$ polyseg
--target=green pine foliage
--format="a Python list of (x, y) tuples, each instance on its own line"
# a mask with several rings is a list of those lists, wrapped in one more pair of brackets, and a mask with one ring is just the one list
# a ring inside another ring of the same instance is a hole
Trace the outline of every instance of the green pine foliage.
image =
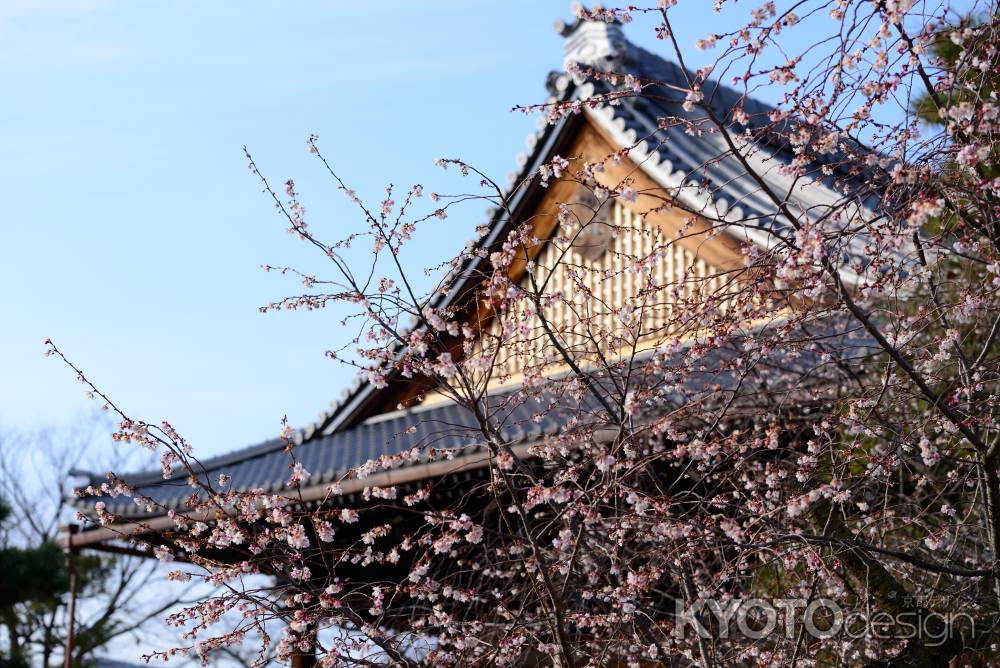
[[(923, 122), (932, 125), (943, 125), (944, 121), (939, 112), (939, 105), (948, 107), (985, 100), (995, 101), (1000, 90), (1000, 79), (994, 66), (984, 70), (973, 65), (978, 60), (991, 60), (985, 52), (987, 45), (983, 37), (955, 41), (952, 37), (968, 29), (975, 29), (984, 25), (985, 19), (967, 16), (955, 24), (944, 27), (938, 33), (931, 47), (930, 59), (939, 71), (959, 74), (952, 83), (940, 91), (936, 100), (926, 92), (912, 103), (914, 114)], [(976, 177), (982, 180), (997, 178), (1000, 174), (1000, 146), (991, 146), (989, 158), (980, 163)], [(947, 165), (948, 172), (962, 173), (953, 165)]]
[[(65, 638), (61, 622), (53, 628), (46, 628), (45, 620), (60, 619), (61, 608), (67, 605), (70, 588), (69, 564), (66, 555), (55, 543), (47, 541), (37, 545), (26, 546), (10, 544), (6, 532), (0, 532), (0, 623), (5, 633), (5, 643), (0, 646), (0, 668), (24, 668), (38, 664), (38, 657), (60, 657)], [(109, 568), (108, 560), (93, 556), (76, 554), (72, 564), (78, 575), (79, 592), (101, 587)], [(110, 618), (108, 624), (85, 628), (76, 639), (79, 648), (86, 651), (101, 647), (115, 634)], [(0, 497), (0, 530), (15, 520), (10, 505)]]

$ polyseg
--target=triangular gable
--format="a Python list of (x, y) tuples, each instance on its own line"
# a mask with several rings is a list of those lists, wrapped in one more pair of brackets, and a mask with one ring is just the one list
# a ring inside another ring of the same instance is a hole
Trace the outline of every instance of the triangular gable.
[[(545, 295), (584, 294), (572, 307), (559, 300), (545, 310), (546, 320), (583, 363), (596, 361), (597, 350), (588, 350), (586, 329), (593, 328), (607, 334), (625, 329), (629, 317), (621, 307), (634, 303), (642, 290), (645, 297), (638, 330), (645, 349), (655, 348), (664, 337), (674, 334), (667, 322), (676, 315), (673, 311), (696, 291), (703, 297), (726, 290), (733, 270), (744, 267), (739, 242), (728, 236), (708, 237), (709, 226), (687, 212), (665, 203), (662, 190), (637, 164), (627, 157), (615, 157), (625, 148), (612, 142), (589, 117), (572, 127), (572, 140), (567, 142), (568, 176), (581, 169), (585, 163), (603, 162), (604, 170), (596, 180), (607, 188), (621, 189), (626, 182), (638, 195), (630, 203), (618, 199), (594, 200), (592, 193), (569, 176), (552, 182), (530, 210), (524, 211), (520, 219), (531, 223), (533, 236), (543, 241), (516, 259), (508, 275), (512, 280), (531, 292), (525, 264), (532, 263), (536, 281), (546, 281)], [(537, 317), (506, 314), (503, 323), (481, 308), (471, 317), (480, 318), (472, 327), (490, 340), (479, 344), (495, 352), (497, 363), (492, 388), (521, 382), (522, 366), (530, 359), (540, 360), (545, 350), (550, 350)], [(640, 282), (645, 277), (653, 277), (660, 288), (650, 294)], [(410, 400), (418, 391), (408, 388), (396, 395), (396, 402)], [(559, 207), (565, 205), (569, 213), (560, 220)], [(514, 320), (521, 323), (522, 332), (515, 331)], [(631, 263), (642, 263), (636, 271), (629, 269)], [(556, 362), (549, 371), (556, 372), (562, 369)]]

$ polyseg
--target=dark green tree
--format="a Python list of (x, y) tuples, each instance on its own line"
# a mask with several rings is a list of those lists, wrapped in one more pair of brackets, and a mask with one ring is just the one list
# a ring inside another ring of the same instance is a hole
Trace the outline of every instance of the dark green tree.
[[(943, 75), (937, 86), (936, 96), (926, 92), (913, 102), (913, 112), (923, 122), (932, 125), (946, 125), (947, 119), (942, 118), (940, 109), (953, 107), (966, 103), (975, 104), (979, 102), (994, 99), (1000, 89), (1000, 76), (996, 67), (979, 67), (976, 63), (990, 63), (990, 50), (995, 49), (988, 36), (993, 33), (981, 30), (992, 19), (985, 17), (965, 16), (954, 24), (946, 26), (938, 31), (930, 50), (930, 66)], [(977, 181), (989, 180), (1000, 176), (1000, 144), (989, 147), (989, 155), (977, 165), (975, 172), (969, 172), (953, 162), (944, 167), (946, 171), (952, 178), (968, 180), (971, 187)], [(962, 144), (965, 138), (961, 135), (951, 137), (957, 144)]]
[(954, 82), (942, 81), (936, 101), (928, 92), (923, 94), (915, 100), (913, 107), (916, 114), (925, 123), (940, 125), (942, 120), (939, 110), (941, 106), (949, 107), (965, 101), (988, 100), (997, 89), (999, 82), (993, 68), (984, 71), (974, 67), (963, 66), (963, 61), (987, 57), (985, 52), (989, 45), (986, 37), (971, 40), (953, 39), (953, 35), (958, 38), (963, 31), (976, 29), (984, 24), (984, 20), (971, 16), (966, 16), (954, 24), (943, 27), (937, 34), (932, 44), (930, 53), (931, 67), (950, 75), (958, 74)]

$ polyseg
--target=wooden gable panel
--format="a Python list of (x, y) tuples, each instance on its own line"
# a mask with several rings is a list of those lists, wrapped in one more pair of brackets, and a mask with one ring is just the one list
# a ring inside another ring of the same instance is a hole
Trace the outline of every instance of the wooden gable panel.
[[(709, 224), (685, 211), (672, 206), (667, 194), (588, 121), (582, 123), (568, 154), (570, 176), (587, 162), (605, 162), (599, 182), (616, 190), (626, 184), (639, 194), (634, 202), (608, 201), (595, 220), (593, 209), (578, 204), (590, 192), (568, 176), (551, 184), (532, 211), (522, 214), (521, 220), (531, 223), (534, 237), (544, 241), (519, 254), (508, 275), (528, 293), (544, 281), (544, 316), (563, 346), (584, 363), (627, 349), (656, 347), (664, 337), (680, 335), (678, 311), (690, 299), (703, 300), (713, 294), (724, 308), (723, 292), (736, 288), (733, 277), (744, 265), (738, 241), (726, 236), (709, 237)], [(519, 381), (526, 366), (558, 368), (553, 346), (527, 299), (521, 308), (498, 317), (481, 301), (469, 321), (482, 336), (474, 354), (496, 355), (493, 386)], [(591, 242), (573, 249), (579, 232), (600, 224), (600, 215), (613, 232), (603, 252)], [(560, 205), (569, 205), (570, 215), (560, 223)], [(628, 304), (639, 305), (639, 312), (626, 312)], [(431, 393), (428, 401), (442, 398)]]
[[(718, 235), (710, 238), (711, 224), (674, 205), (668, 193), (627, 156), (621, 155), (623, 148), (613, 143), (596, 124), (587, 119), (580, 127), (576, 138), (566, 156), (570, 162), (569, 173), (581, 169), (584, 163), (604, 162), (604, 172), (598, 176), (598, 181), (608, 187), (616, 188), (626, 182), (638, 194), (635, 202), (625, 204), (629, 210), (642, 216), (649, 225), (658, 229), (664, 236), (690, 251), (698, 258), (714, 266), (724, 270), (742, 266), (742, 255), (739, 242), (730, 236)], [(550, 239), (556, 226), (559, 203), (572, 202), (579, 186), (569, 178), (563, 178), (551, 186), (534, 211), (524, 216), (525, 220), (532, 220), (535, 236), (540, 239)], [(524, 268), (525, 259), (519, 259), (512, 268), (512, 278), (519, 279)], [(619, 155), (617, 161), (605, 160), (611, 155)], [(529, 250), (529, 256), (536, 255), (540, 248)]]
[[(722, 295), (732, 287), (731, 276), (679, 243), (671, 243), (657, 226), (650, 225), (645, 218), (615, 200), (605, 205), (606, 221), (564, 222), (532, 261), (530, 277), (526, 270), (518, 283), (527, 296), (513, 309), (486, 322), (477, 354), (490, 351), (497, 356), (495, 369), (501, 382), (518, 376), (526, 367), (556, 355), (554, 347), (537, 314), (532, 294), (542, 294), (542, 314), (561, 346), (582, 363), (597, 363), (602, 357), (615, 356), (620, 352), (655, 348), (665, 337), (683, 335), (697, 329), (698, 322), (687, 323), (683, 311), (692, 301), (702, 304), (711, 294), (719, 300), (720, 308), (726, 307)], [(607, 228), (609, 237), (579, 245), (580, 232), (596, 227)]]

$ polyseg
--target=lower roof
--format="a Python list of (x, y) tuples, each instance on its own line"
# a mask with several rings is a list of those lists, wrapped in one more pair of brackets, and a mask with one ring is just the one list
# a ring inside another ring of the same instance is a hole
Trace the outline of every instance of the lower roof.
[[(378, 457), (395, 455), (416, 449), (458, 450), (464, 455), (482, 451), (486, 445), (470, 410), (451, 402), (414, 408), (376, 416), (354, 427), (325, 436), (319, 436), (294, 447), (292, 453), (286, 452), (286, 442), (279, 438), (201, 462), (203, 479), (214, 483), (221, 473), (229, 476), (231, 489), (238, 491), (261, 489), (267, 492), (286, 491), (292, 465), (297, 461), (310, 475), (306, 484), (311, 487), (336, 482), (350, 470)], [(121, 475), (120, 479), (134, 488), (137, 494), (153, 500), (157, 506), (151, 511), (126, 497), (88, 496), (75, 500), (76, 509), (92, 516), (96, 502), (104, 502), (107, 512), (126, 518), (142, 518), (160, 515), (187, 507), (193, 490), (185, 472), (175, 468), (175, 473), (166, 479), (160, 470)], [(503, 440), (511, 445), (533, 442), (558, 432), (566, 417), (565, 409), (549, 400), (520, 400), (514, 388), (490, 397), (487, 403), (491, 421), (500, 426)], [(90, 485), (98, 487), (107, 479), (91, 474)]]
[[(306, 441), (293, 449), (294, 461), (281, 438), (201, 462), (203, 480), (215, 482), (221, 473), (230, 476), (232, 489), (240, 491), (255, 489), (278, 493), (286, 491), (292, 465), (296, 460), (311, 474), (301, 491), (304, 500), (325, 497), (325, 487), (370, 460), (418, 449), (420, 457), (398, 469), (343, 485), (347, 494), (365, 487), (424, 480), (465, 468), (482, 467), (488, 463), (485, 440), (471, 411), (450, 401), (379, 415), (356, 426)], [(826, 320), (812, 324), (809, 332), (799, 329), (787, 334), (788, 350), (776, 350), (756, 362), (752, 380), (773, 395), (790, 395), (826, 386), (839, 375), (837, 367), (870, 353), (871, 343), (867, 337), (838, 321)], [(579, 423), (594, 424), (602, 419), (596, 402), (588, 395), (582, 400), (569, 395), (567, 383), (551, 383), (548, 391), (523, 392), (521, 386), (506, 386), (483, 399), (491, 423), (499, 428), (502, 441), (519, 451), (562, 432), (573, 415)], [(738, 378), (727, 363), (742, 353), (740, 344), (716, 348), (692, 362), (692, 356), (682, 349), (659, 364), (646, 366), (656, 351), (652, 348), (614, 371), (635, 378), (638, 370), (647, 375), (641, 386), (668, 388), (642, 409), (648, 419), (674, 409), (704, 393), (738, 387)], [(155, 506), (137, 505), (130, 497), (90, 496), (75, 499), (74, 506), (86, 516), (95, 517), (95, 504), (100, 501), (124, 522), (137, 522), (187, 508), (196, 489), (189, 485), (187, 475), (179, 470), (166, 479), (159, 470), (120, 476), (138, 494), (153, 500)], [(680, 386), (663, 382), (664, 374), (682, 365), (687, 371)], [(452, 450), (452, 463), (440, 461), (431, 451)], [(593, 372), (596, 382), (611, 385), (607, 372)], [(106, 479), (92, 475), (90, 485), (99, 486)]]

